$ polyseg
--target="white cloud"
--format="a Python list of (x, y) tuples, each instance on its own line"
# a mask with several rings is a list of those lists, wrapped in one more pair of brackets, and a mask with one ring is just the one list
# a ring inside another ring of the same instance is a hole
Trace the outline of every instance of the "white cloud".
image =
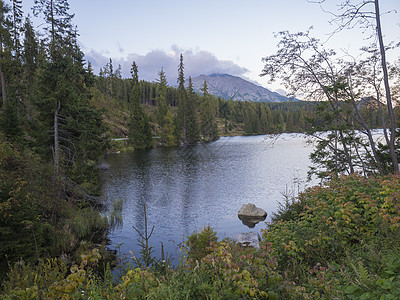
[(288, 94), (287, 91), (286, 91), (282, 89), (277, 89), (274, 91), (281, 95), (286, 96)]
[[(178, 68), (180, 56), (182, 52), (185, 68), (185, 77), (195, 77), (202, 74), (209, 75), (215, 73), (226, 73), (231, 75), (242, 76), (249, 71), (245, 68), (241, 67), (233, 62), (228, 60), (220, 60), (214, 54), (207, 51), (196, 49), (183, 50), (174, 44), (169, 51), (160, 50), (153, 50), (144, 55), (132, 53), (122, 58), (112, 58), (114, 70), (121, 64), (122, 75), (126, 78), (131, 76), (129, 71), (134, 60), (138, 66), (139, 72), (139, 78), (148, 81), (153, 81), (158, 77), (158, 73), (162, 67), (166, 74), (169, 85), (176, 85)], [(110, 58), (103, 54), (93, 50), (86, 52), (85, 56), (86, 60), (90, 62), (96, 72), (108, 62)]]

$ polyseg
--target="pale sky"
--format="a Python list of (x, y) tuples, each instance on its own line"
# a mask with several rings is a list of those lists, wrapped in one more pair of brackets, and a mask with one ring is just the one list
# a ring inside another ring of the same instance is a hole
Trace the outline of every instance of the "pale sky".
[[(131, 64), (134, 59), (139, 67), (139, 78), (149, 81), (154, 81), (159, 70), (163, 67), (170, 85), (175, 85), (180, 52), (184, 54), (185, 75), (194, 77), (201, 74), (226, 73), (243, 77), (275, 91), (281, 86), (269, 84), (267, 78), (259, 77), (263, 67), (262, 58), (275, 53), (278, 41), (273, 34), (285, 30), (294, 32), (304, 31), (313, 26), (312, 35), (322, 40), (326, 40), (328, 34), (334, 30), (336, 26), (329, 25), (330, 15), (322, 11), (319, 5), (310, 3), (306, 0), (171, 0), (69, 0), (71, 14), (75, 13), (74, 22), (78, 27), (79, 41), (88, 61), (92, 63), (96, 72), (112, 58), (115, 70), (120, 63), (124, 77), (128, 77)], [(400, 0), (380, 0), (381, 12), (392, 10), (398, 11), (382, 16), (382, 23), (386, 42), (393, 41), (400, 42)], [(339, 51), (343, 49), (356, 54), (359, 47), (369, 44), (359, 30), (349, 30), (338, 34), (327, 42), (326, 47)], [(336, 12), (336, 5), (344, 0), (326, 0), (325, 8)], [(24, 0), (24, 6), (29, 7), (34, 0)]]

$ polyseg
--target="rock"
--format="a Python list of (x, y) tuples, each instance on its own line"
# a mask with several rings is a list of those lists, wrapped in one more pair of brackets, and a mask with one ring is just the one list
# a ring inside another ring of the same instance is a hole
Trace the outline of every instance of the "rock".
[(250, 217), (261, 218), (266, 218), (267, 214), (263, 209), (256, 207), (253, 203), (249, 203), (247, 204), (243, 204), (241, 208), (238, 212), (238, 215), (243, 217), (247, 217), (252, 218)]
[(259, 248), (259, 244), (260, 238), (259, 234), (256, 232), (249, 232), (247, 233), (241, 233), (236, 235), (233, 240), (234, 240), (234, 242), (241, 245), (241, 246)]
[(107, 170), (111, 167), (110, 166), (108, 163), (102, 162), (104, 163), (99, 164), (97, 167), (102, 170)]
[(250, 228), (254, 228), (256, 224), (266, 219), (267, 213), (262, 209), (257, 207), (253, 204), (251, 203), (247, 203), (249, 204), (243, 204), (241, 208), (238, 212), (238, 216), (242, 223)]

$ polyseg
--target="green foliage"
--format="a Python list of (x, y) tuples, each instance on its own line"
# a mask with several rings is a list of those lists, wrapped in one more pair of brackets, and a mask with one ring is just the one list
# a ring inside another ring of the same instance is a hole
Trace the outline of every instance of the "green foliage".
[(203, 139), (212, 141), (217, 139), (218, 137), (216, 118), (216, 114), (215, 109), (208, 91), (207, 83), (204, 82), (202, 93), (203, 93), (202, 102), (200, 106), (200, 126), (201, 132)]
[(69, 268), (64, 260), (56, 259), (40, 260), (38, 264), (34, 265), (22, 263), (14, 266), (9, 273), (9, 280), (3, 285), (8, 298), (12, 299), (16, 298), (29, 299), (45, 298), (46, 299), (76, 299), (85, 297), (86, 287), (92, 283), (96, 277), (93, 272), (93, 267), (96, 267), (101, 257), (99, 249), (95, 248), (93, 250), (81, 255), (80, 260), (80, 264), (75, 264)]
[(189, 259), (201, 261), (200, 260), (204, 257), (210, 253), (211, 253), (210, 246), (215, 243), (218, 239), (215, 231), (209, 226), (205, 226), (200, 233), (194, 232), (190, 235), (188, 237), (186, 244), (189, 249), (188, 255)]
[(0, 114), (0, 129), (4, 134), (7, 139), (13, 141), (20, 141), (22, 138), (23, 132), (21, 124), (21, 120), (18, 118), (18, 114), (16, 106), (14, 103), (7, 102), (4, 106), (4, 110)]
[(183, 144), (193, 144), (197, 143), (200, 139), (200, 132), (198, 118), (197, 104), (197, 100), (196, 95), (193, 89), (191, 78), (189, 76), (189, 84), (187, 90), (187, 96), (185, 110), (185, 126), (184, 130), (186, 133), (186, 138)]
[(277, 298), (280, 294), (285, 295), (280, 287), (283, 278), (274, 271), (277, 265), (269, 245), (261, 246), (261, 251), (239, 247), (227, 242), (214, 243), (210, 248), (209, 254), (200, 261), (192, 261), (185, 265), (178, 266), (176, 270), (168, 269), (163, 273), (159, 273), (155, 270), (129, 267), (119, 282), (114, 282), (112, 274), (109, 268), (105, 268), (104, 277), (100, 277), (93, 271), (101, 257), (97, 249), (82, 254), (80, 263), (68, 268), (63, 260), (56, 259), (40, 262), (39, 266), (31, 266), (23, 264), (17, 265), (10, 272), (9, 279), (4, 285), (4, 298), (21, 297), (29, 298), (40, 297), (44, 298), (81, 299), (93, 298), (100, 299), (114, 299), (118, 298), (135, 299), (237, 299), (248, 298), (252, 299)]
[(157, 100), (158, 106), (158, 113), (157, 111), (158, 122), (161, 132), (161, 144), (168, 146), (174, 145), (174, 136), (175, 126), (173, 120), (173, 116), (168, 106), (166, 98), (167, 96), (167, 83), (165, 74), (162, 69), (159, 73), (159, 79), (157, 83), (157, 90), (158, 96)]
[[(29, 260), (35, 259), (40, 254), (45, 251), (45, 243), (48, 239), (47, 235), (51, 236), (51, 231), (41, 219), (50, 213), (50, 196), (47, 190), (42, 191), (40, 190), (47, 187), (40, 181), (46, 178), (46, 168), (38, 164), (38, 159), (28, 151), (24, 152), (20, 152), (18, 148), (9, 143), (0, 141), (0, 229), (0, 252), (1, 270), (7, 271), (7, 260), (13, 263), (21, 258)], [(41, 174), (43, 175), (39, 178), (33, 174)], [(35, 198), (40, 195), (40, 198)]]
[[(396, 260), (392, 261), (395, 256), (400, 254), (400, 207), (397, 200), (400, 192), (399, 175), (367, 179), (354, 175), (347, 177), (341, 177), (328, 183), (324, 186), (317, 186), (310, 189), (299, 197), (298, 201), (276, 216), (276, 220), (263, 234), (265, 241), (270, 242), (276, 253), (280, 270), (287, 275), (288, 280), (304, 287), (309, 293), (317, 293), (314, 289), (318, 288), (319, 297), (330, 297), (335, 295), (334, 289), (340, 295), (356, 299), (360, 297), (371, 298), (379, 297), (385, 294), (384, 286), (389, 286), (387, 280), (395, 281), (387, 297), (396, 297), (400, 291), (397, 282), (398, 268), (394, 272), (389, 265), (388, 260), (396, 267)], [(395, 276), (389, 276), (388, 272)], [(319, 290), (318, 286), (324, 289)]]
[[(126, 267), (120, 281), (113, 282), (110, 269), (106, 269), (103, 278), (98, 277), (90, 266), (85, 264), (71, 268), (70, 274), (62, 261), (38, 264), (41, 269), (30, 269), (18, 264), (12, 271), (4, 287), (5, 297), (35, 295), (41, 290), (43, 296), (54, 295), (79, 298), (92, 297), (100, 299), (114, 298), (165, 299), (341, 299), (397, 299), (400, 294), (400, 207), (398, 201), (400, 193), (400, 174), (383, 177), (366, 179), (358, 176), (341, 177), (322, 186), (314, 187), (301, 194), (297, 200), (289, 202), (278, 212), (269, 228), (263, 232), (263, 239), (259, 249), (242, 247), (227, 240), (218, 242), (213, 228), (206, 227), (199, 233), (194, 233), (188, 237), (188, 258), (174, 269), (140, 268)], [(21, 277), (21, 267), (27, 275)], [(43, 278), (40, 285), (37, 278)]]
[[(100, 216), (99, 211), (94, 209), (73, 190), (69, 190), (69, 199), (63, 195), (64, 187), (55, 175), (53, 165), (44, 163), (35, 154), (28, 150), (20, 148), (8, 142), (0, 141), (0, 256), (1, 272), (7, 272), (8, 264), (12, 265), (21, 259), (27, 262), (35, 262), (40, 258), (59, 255), (63, 253), (73, 253), (82, 241), (93, 239), (98, 242), (103, 239), (108, 227), (107, 219)], [(1, 278), (5, 274), (0, 274)]]
[(147, 214), (146, 210), (146, 206), (144, 204), (144, 233), (140, 232), (137, 228), (133, 226), (133, 228), (139, 235), (141, 237), (137, 240), (138, 242), (140, 256), (138, 257), (133, 256), (134, 263), (141, 269), (147, 269), (155, 264), (156, 260), (154, 256), (154, 251), (153, 247), (149, 246), (149, 241), (153, 233), (154, 229), (154, 224), (149, 233), (148, 231)]
[(129, 141), (131, 145), (138, 149), (144, 149), (151, 148), (153, 143), (152, 138), (152, 133), (150, 125), (148, 118), (140, 104), (140, 88), (138, 78), (138, 70), (137, 66), (135, 62), (133, 62), (131, 72), (133, 77), (132, 100), (130, 112), (130, 116), (128, 124), (129, 128)]

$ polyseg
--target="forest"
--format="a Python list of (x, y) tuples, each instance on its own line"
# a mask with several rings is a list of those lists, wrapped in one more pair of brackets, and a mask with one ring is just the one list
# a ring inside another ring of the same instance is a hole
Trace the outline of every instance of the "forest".
[[(0, 70), (1, 92), (0, 115), (0, 292), (3, 299), (116, 299), (198, 299), (375, 299), (397, 299), (400, 295), (400, 271), (399, 138), (397, 126), (400, 114), (397, 104), (399, 89), (399, 63), (388, 66), (382, 58), (388, 49), (382, 42), (365, 48), (368, 57), (353, 64), (340, 60), (307, 32), (297, 33), (281, 32), (277, 53), (264, 58), (263, 76), (282, 80), (292, 92), (302, 92), (308, 101), (294, 101), (286, 103), (240, 102), (212, 96), (205, 82), (201, 93), (195, 93), (190, 78), (185, 77), (184, 56), (177, 63), (177, 87), (170, 86), (162, 68), (155, 83), (140, 80), (140, 65), (132, 62), (130, 78), (122, 78), (120, 66), (115, 68), (111, 59), (96, 75), (79, 47), (77, 30), (67, 0), (36, 0), (32, 12), (44, 22), (40, 32), (36, 31), (29, 17), (23, 15), (22, 0), (0, 1)], [(219, 240), (211, 227), (189, 236), (183, 248), (187, 256), (174, 267), (168, 259), (156, 259), (146, 243), (147, 235), (143, 236), (140, 255), (135, 261), (123, 262), (107, 249), (106, 238), (115, 220), (102, 212), (98, 160), (117, 145), (113, 138), (128, 137), (127, 145), (133, 149), (148, 149), (154, 147), (183, 146), (213, 141), (225, 135), (279, 134), (284, 132), (305, 133), (319, 139), (311, 156), (313, 164), (309, 172), (322, 180), (321, 185), (308, 189), (297, 198), (288, 198), (263, 233), (260, 250), (235, 245), (228, 239)], [(376, 0), (362, 2), (376, 18), (373, 28), (380, 28), (378, 4)], [(342, 20), (358, 18), (357, 6), (346, 1)], [(376, 142), (372, 136), (375, 129), (382, 130), (383, 142)], [(381, 42), (382, 32), (377, 30), (377, 40)]]
[[(193, 116), (199, 136), (191, 142), (197, 142), (201, 140), (212, 140), (220, 136), (244, 134), (244, 135), (259, 134), (277, 134), (287, 132), (306, 133), (317, 127), (321, 131), (330, 129), (329, 121), (319, 116), (319, 112), (325, 104), (318, 101), (263, 102), (235, 101), (231, 99), (225, 99), (209, 94), (206, 81), (201, 94), (194, 93), (190, 84), (186, 88), (183, 80), (182, 87), (188, 95), (192, 94), (194, 111)], [(138, 82), (140, 93), (139, 100), (147, 114), (152, 130), (152, 136), (158, 135), (163, 132), (163, 122), (160, 113), (161, 108), (170, 110), (174, 122), (170, 122), (171, 142), (166, 145), (176, 144), (185, 144), (182, 140), (176, 139), (173, 128), (179, 127), (179, 114), (179, 88), (167, 85), (164, 72), (160, 69), (159, 78), (156, 82), (149, 82), (142, 80)], [(120, 64), (114, 72), (112, 59), (101, 69), (99, 75), (95, 77), (95, 98), (99, 107), (108, 107), (108, 110), (118, 110), (127, 112), (131, 103), (134, 102), (132, 93), (133, 87), (131, 78), (122, 78)], [(360, 104), (360, 112), (370, 128), (382, 128), (382, 120), (374, 100), (360, 99), (356, 102)], [(112, 124), (110, 135), (117, 137), (128, 136), (128, 125), (120, 126), (110, 120)], [(210, 135), (208, 126), (215, 131)], [(387, 111), (382, 111), (386, 118)], [(109, 102), (108, 106), (103, 102)], [(181, 61), (183, 71), (183, 61)], [(165, 145), (165, 141), (160, 144)]]

